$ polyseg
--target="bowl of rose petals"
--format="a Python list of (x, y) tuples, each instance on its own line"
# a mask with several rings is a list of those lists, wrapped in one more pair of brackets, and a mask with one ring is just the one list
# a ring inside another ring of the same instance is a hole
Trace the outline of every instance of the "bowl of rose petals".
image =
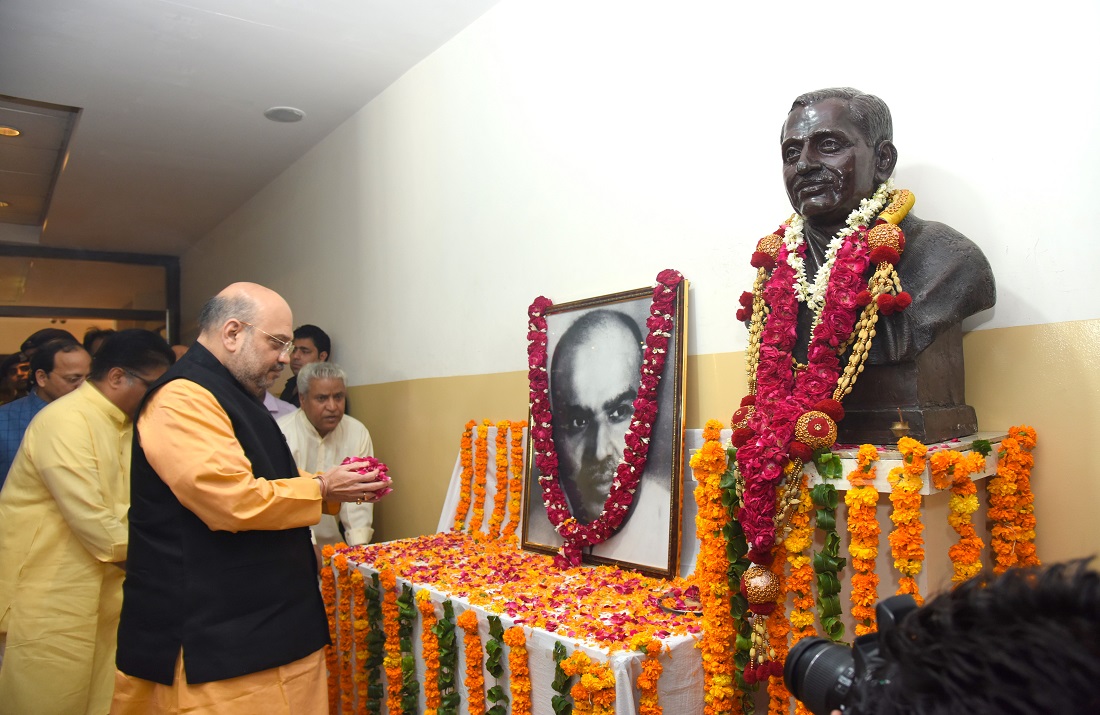
[[(388, 483), (392, 481), (388, 474), (388, 469), (385, 463), (373, 457), (348, 457), (340, 464), (345, 465), (351, 464), (356, 465), (354, 471), (364, 474), (377, 469), (379, 473), (378, 481)], [(376, 492), (378, 499), (392, 492), (392, 488), (388, 486)]]
[(692, 585), (685, 588), (673, 588), (666, 591), (659, 601), (659, 605), (663, 610), (674, 613), (702, 615), (702, 608), (698, 586)]

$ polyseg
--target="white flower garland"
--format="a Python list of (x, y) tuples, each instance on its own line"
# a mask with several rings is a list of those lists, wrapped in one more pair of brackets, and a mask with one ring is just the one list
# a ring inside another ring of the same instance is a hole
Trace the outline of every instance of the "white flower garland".
[(817, 272), (812, 288), (807, 282), (803, 257), (798, 250), (804, 243), (803, 225), (805, 219), (799, 214), (794, 214), (788, 222), (783, 240), (787, 250), (787, 263), (795, 272), (793, 290), (798, 301), (806, 304), (813, 313), (811, 335), (819, 322), (832, 269), (838, 252), (847, 237), (855, 233), (860, 227), (869, 224), (885, 206), (893, 187), (892, 179), (881, 184), (870, 198), (862, 199), (859, 206), (850, 213), (846, 221), (846, 226), (838, 231), (828, 245), (825, 261)]

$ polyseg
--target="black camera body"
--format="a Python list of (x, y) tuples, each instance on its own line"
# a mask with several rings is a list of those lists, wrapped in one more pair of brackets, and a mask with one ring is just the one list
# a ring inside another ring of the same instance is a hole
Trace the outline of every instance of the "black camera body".
[(852, 715), (873, 715), (876, 691), (886, 685), (895, 674), (896, 665), (882, 658), (881, 636), (893, 630), (904, 617), (918, 608), (911, 595), (900, 595), (885, 599), (876, 606), (877, 632), (855, 638), (852, 648), (818, 637), (802, 639), (788, 653), (784, 668), (784, 679), (789, 692), (800, 701), (815, 715), (829, 715), (835, 708)]

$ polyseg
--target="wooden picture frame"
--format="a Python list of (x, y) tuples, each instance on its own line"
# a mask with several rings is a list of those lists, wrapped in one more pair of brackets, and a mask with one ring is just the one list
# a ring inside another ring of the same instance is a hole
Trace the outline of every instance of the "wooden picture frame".
[[(556, 305), (547, 308), (547, 361), (555, 448), (559, 461), (559, 479), (574, 516), (585, 523), (599, 514), (608, 493), (615, 468), (622, 459), (624, 442), (640, 380), (641, 353), (646, 340), (653, 288), (638, 289)], [(683, 457), (687, 287), (686, 279), (677, 286), (671, 335), (657, 393), (658, 414), (651, 434), (646, 464), (627, 518), (605, 542), (584, 549), (584, 563), (609, 564), (667, 578), (678, 575)], [(552, 554), (563, 544), (547, 517), (532, 443), (529, 439), (523, 505), (522, 549)]]

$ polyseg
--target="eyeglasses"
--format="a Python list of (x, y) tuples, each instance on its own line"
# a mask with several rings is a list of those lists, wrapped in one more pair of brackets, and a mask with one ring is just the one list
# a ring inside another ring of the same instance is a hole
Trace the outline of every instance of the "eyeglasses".
[(153, 381), (147, 379), (143, 377), (135, 372), (125, 368), (122, 368), (125, 373), (132, 378), (142, 382), (147, 390), (153, 385)]
[(241, 323), (262, 333), (275, 343), (280, 346), (280, 356), (289, 356), (295, 347), (292, 340), (283, 340), (267, 332), (255, 325), (243, 320), (237, 320)]

